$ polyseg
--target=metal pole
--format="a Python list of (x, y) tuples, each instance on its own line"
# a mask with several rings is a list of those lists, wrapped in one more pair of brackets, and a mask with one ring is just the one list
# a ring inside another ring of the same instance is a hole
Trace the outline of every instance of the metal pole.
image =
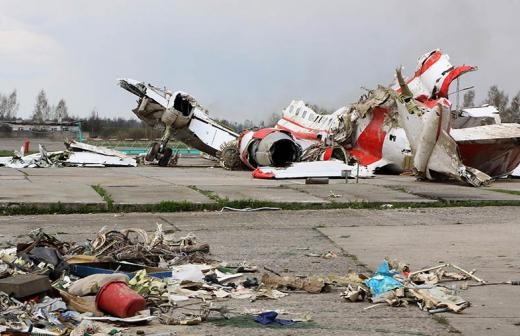
[(457, 84), (456, 91), (457, 89), (456, 98), (456, 106), (457, 116), (460, 106), (460, 92), (459, 88), (460, 84), (459, 77), (457, 77)]

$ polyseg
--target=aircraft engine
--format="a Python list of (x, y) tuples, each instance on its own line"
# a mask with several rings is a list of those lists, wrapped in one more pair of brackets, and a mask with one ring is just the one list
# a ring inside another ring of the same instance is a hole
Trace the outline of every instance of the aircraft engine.
[(247, 166), (252, 169), (261, 166), (274, 166), (276, 167), (285, 166), (293, 162), (300, 161), (302, 150), (301, 146), (296, 142), (293, 136), (289, 132), (273, 128), (266, 128), (255, 131), (246, 131), (242, 133), (239, 139), (239, 149), (241, 161)]

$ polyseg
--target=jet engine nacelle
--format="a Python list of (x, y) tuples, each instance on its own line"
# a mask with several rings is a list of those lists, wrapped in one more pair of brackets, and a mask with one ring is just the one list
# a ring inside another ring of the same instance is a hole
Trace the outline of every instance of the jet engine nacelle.
[(285, 131), (273, 128), (266, 128), (255, 131), (249, 130), (241, 134), (239, 138), (239, 148), (241, 161), (248, 167), (252, 169), (261, 166), (273, 166), (277, 167), (289, 165), (290, 163), (300, 161), (302, 150), (301, 146), (298, 144), (290, 132)]

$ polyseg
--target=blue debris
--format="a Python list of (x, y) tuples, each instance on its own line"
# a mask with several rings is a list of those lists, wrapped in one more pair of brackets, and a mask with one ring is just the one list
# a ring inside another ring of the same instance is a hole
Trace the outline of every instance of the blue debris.
[(376, 271), (375, 270), (374, 276), (368, 279), (364, 282), (370, 289), (373, 296), (377, 296), (394, 289), (402, 287), (404, 286), (397, 280), (393, 277), (400, 274), (398, 272), (390, 270), (389, 262), (386, 259), (382, 264), (381, 263)]
[(263, 312), (257, 315), (254, 320), (259, 323), (263, 325), (275, 324), (275, 323), (283, 326), (287, 326), (295, 324), (296, 322), (292, 320), (280, 319), (275, 318), (277, 317), (278, 313), (274, 311), (266, 311), (268, 312)]

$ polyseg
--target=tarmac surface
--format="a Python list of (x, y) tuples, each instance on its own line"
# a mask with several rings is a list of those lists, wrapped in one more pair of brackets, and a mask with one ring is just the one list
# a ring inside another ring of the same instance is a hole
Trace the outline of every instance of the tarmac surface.
[[(91, 187), (99, 185), (109, 196), (114, 205), (121, 204), (148, 205), (166, 201), (213, 205), (217, 202), (258, 200), (277, 204), (324, 205), (341, 208), (351, 204), (364, 204), (365, 209), (296, 210), (237, 212), (210, 211), (166, 213), (126, 213), (114, 212), (93, 214), (0, 216), (0, 245), (5, 246), (21, 241), (30, 230), (41, 227), (48, 233), (57, 233), (62, 240), (81, 241), (93, 237), (101, 227), (138, 227), (152, 232), (159, 222), (181, 236), (191, 231), (202, 241), (209, 243), (213, 256), (229, 262), (245, 261), (289, 275), (345, 274), (349, 270), (369, 273), (386, 257), (409, 263), (412, 271), (443, 262), (456, 264), (468, 270), (476, 269), (476, 275), (490, 282), (520, 280), (520, 250), (517, 245), (520, 238), (520, 180), (500, 180), (485, 188), (474, 188), (456, 184), (420, 182), (409, 176), (380, 176), (366, 180), (332, 180), (326, 185), (306, 185), (303, 180), (258, 180), (251, 177), (250, 172), (233, 172), (213, 167), (211, 162), (198, 159), (181, 159), (179, 167), (99, 168), (0, 169), (1, 201), (4, 207), (15, 207), (21, 204), (45, 208), (57, 204), (72, 210), (83, 204), (110, 211), (108, 200)], [(281, 309), (299, 316), (310, 312), (314, 322), (308, 329), (272, 329), (263, 327), (221, 326), (216, 322), (206, 322), (198, 326), (166, 327), (153, 323), (149, 328), (155, 332), (174, 330), (180, 335), (387, 335), (447, 335), (459, 332), (465, 335), (520, 335), (520, 313), (517, 308), (520, 286), (502, 285), (473, 287), (463, 291), (457, 283), (458, 294), (473, 304), (460, 314), (441, 313), (434, 317), (414, 306), (398, 307), (380, 306), (365, 310), (370, 303), (348, 303), (339, 296), (341, 289), (319, 294), (294, 293), (282, 299), (267, 301), (232, 300), (225, 303), (237, 313), (252, 309)], [(305, 256), (310, 253), (320, 254), (329, 251), (336, 251), (338, 258), (327, 259)], [(452, 207), (453, 202), (473, 201), (470, 207)], [(492, 202), (495, 206), (479, 206), (479, 201), (484, 205)]]

